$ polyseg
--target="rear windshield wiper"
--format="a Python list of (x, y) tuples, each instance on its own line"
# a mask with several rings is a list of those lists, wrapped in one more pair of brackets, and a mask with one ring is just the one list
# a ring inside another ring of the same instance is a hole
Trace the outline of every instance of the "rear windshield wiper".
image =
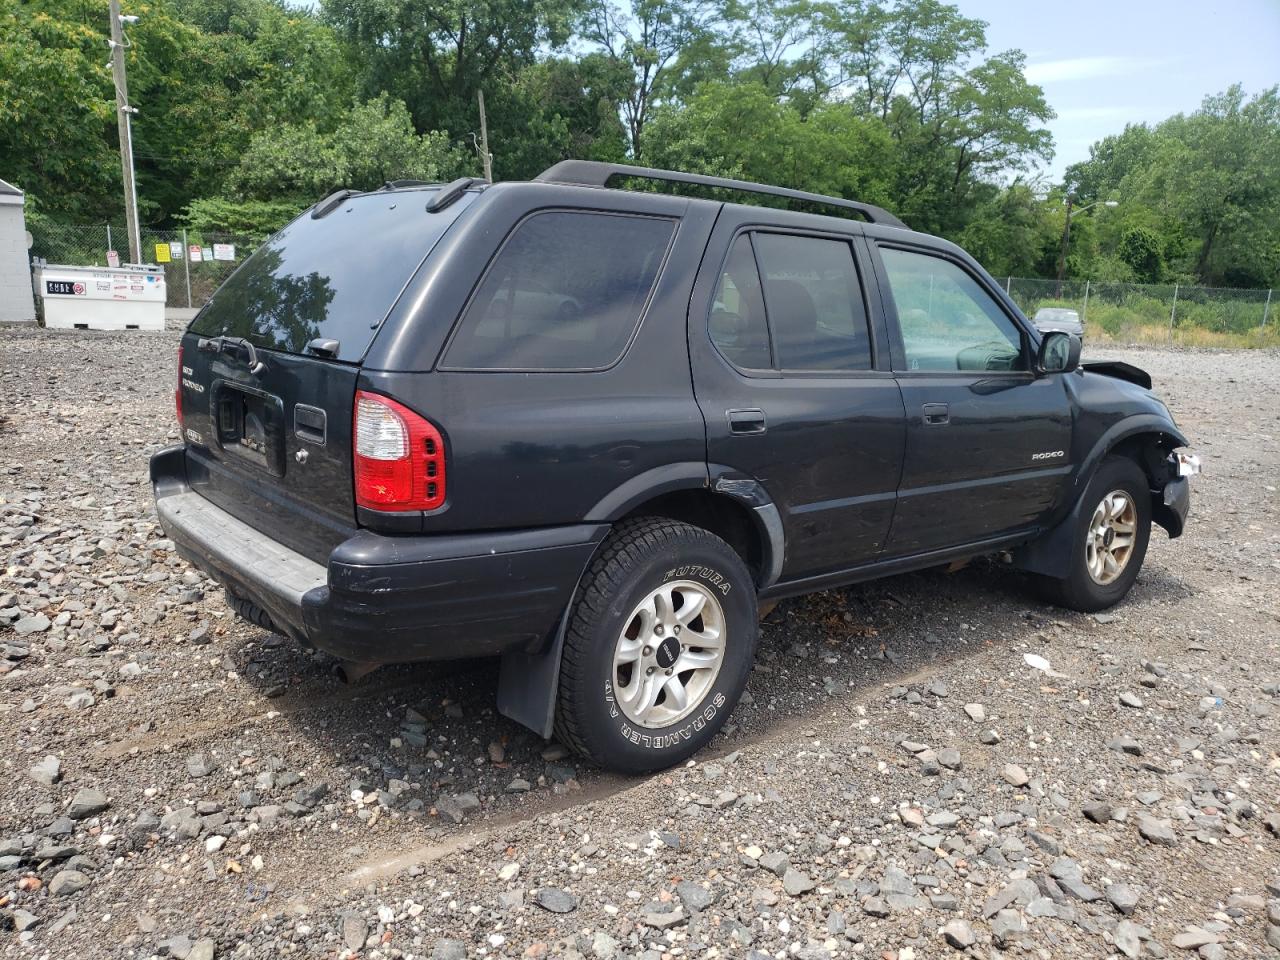
[(220, 353), (227, 352), (227, 347), (232, 346), (241, 348), (247, 353), (248, 363), (251, 374), (257, 376), (267, 367), (258, 357), (254, 345), (246, 338), (223, 336), (209, 338), (200, 338), (198, 342), (198, 349), (203, 351)]

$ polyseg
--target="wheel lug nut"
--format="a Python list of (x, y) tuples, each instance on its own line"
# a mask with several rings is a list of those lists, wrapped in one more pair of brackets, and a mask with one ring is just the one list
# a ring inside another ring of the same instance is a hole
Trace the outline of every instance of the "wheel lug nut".
[(681, 626), (677, 625), (673, 627), (673, 632), (678, 635), (681, 631)]
[(651, 666), (646, 669), (646, 675), (652, 675), (655, 671), (656, 667)]
[(656, 626), (654, 631), (656, 636), (662, 636), (664, 632), (664, 629), (662, 625)]
[(653, 651), (653, 647), (645, 645), (642, 652), (644, 656), (648, 656), (652, 655)]
[(673, 672), (671, 668), (667, 668), (664, 673), (668, 676), (671, 676)]

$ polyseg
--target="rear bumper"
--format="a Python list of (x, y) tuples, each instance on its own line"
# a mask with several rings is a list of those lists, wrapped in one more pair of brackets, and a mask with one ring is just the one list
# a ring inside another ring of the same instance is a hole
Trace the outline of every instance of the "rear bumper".
[(182, 554), (233, 592), (265, 609), (279, 628), (304, 643), (351, 662), (385, 663), (495, 655), (517, 649), (536, 651), (552, 634), (579, 578), (609, 525), (587, 524), (510, 532), (425, 536), (383, 536), (363, 530), (335, 548), (324, 565), (300, 555), (192, 491), (185, 481), (185, 448), (172, 446), (152, 457), (151, 474), (160, 524)]

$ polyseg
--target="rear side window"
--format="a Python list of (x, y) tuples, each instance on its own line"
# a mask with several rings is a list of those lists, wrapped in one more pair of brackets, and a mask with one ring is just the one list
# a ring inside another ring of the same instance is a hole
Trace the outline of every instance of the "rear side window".
[(778, 366), (784, 370), (858, 371), (872, 368), (867, 318), (851, 247), (846, 241), (781, 234), (757, 233), (753, 239), (763, 282), (764, 297)]
[(339, 343), (337, 360), (360, 361), (377, 329), (404, 288), (441, 236), (476, 196), (469, 193), (439, 213), (427, 213), (424, 207), (433, 194), (427, 191), (387, 191), (352, 197), (318, 220), (305, 213), (263, 244), (217, 291), (189, 328), (198, 335), (244, 337), (259, 347), (300, 354), (313, 338), (335, 338)]
[(458, 370), (587, 370), (608, 367), (621, 358), (645, 309), (676, 227), (669, 219), (589, 212), (549, 211), (528, 217), (516, 229), (490, 265), (468, 307), (445, 354), (443, 367)]
[(736, 366), (751, 369), (769, 369), (772, 365), (769, 334), (759, 277), (749, 234), (742, 234), (736, 240), (721, 276), (709, 322), (710, 336), (723, 356)]

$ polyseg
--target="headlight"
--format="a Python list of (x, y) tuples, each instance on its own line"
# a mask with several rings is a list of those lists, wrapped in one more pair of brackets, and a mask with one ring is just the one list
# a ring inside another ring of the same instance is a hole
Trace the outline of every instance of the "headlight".
[(1178, 451), (1170, 455), (1176, 466), (1178, 477), (1186, 477), (1201, 474), (1201, 459), (1196, 455), (1191, 453)]

